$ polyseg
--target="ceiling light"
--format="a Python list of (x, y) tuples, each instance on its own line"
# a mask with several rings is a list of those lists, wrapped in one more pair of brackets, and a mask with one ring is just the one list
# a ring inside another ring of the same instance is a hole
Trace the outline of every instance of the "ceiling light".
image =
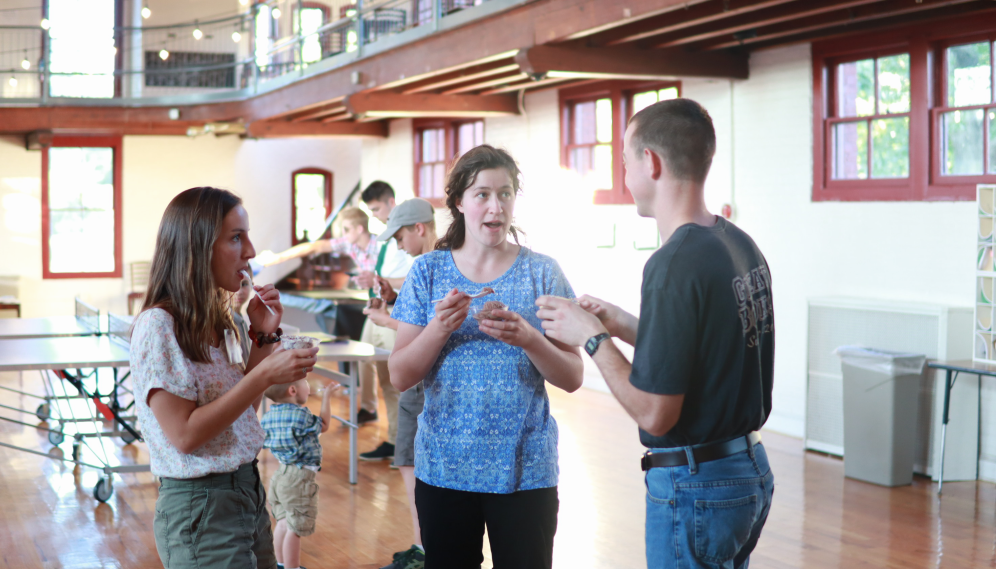
[(238, 31), (234, 31), (236, 32), (233, 32), (231, 37), (234, 42), (239, 43), (241, 40), (241, 35)]
[(42, 19), (40, 23), (40, 27), (45, 30), (51, 29), (50, 28), (50, 21), (46, 18)]
[(278, 7), (274, 7), (271, 12), (273, 19), (279, 19), (281, 15), (281, 11)]
[(203, 36), (203, 32), (198, 28), (200, 27), (195, 27), (195, 28), (192, 33), (195, 40), (201, 40)]
[(163, 60), (165, 60), (169, 57), (169, 53), (166, 49), (162, 49), (159, 53), (159, 57)]
[(148, 19), (151, 15), (151, 11), (147, 4), (142, 8), (141, 13), (141, 15), (143, 19)]
[(17, 77), (11, 76), (8, 82), (11, 87), (16, 87), (18, 83), (18, 82), (16, 78)]
[(21, 65), (22, 69), (26, 70), (30, 70), (31, 64), (27, 57), (26, 50), (25, 51), (25, 55), (20, 65)]
[(240, 5), (245, 6), (248, 4), (248, 0), (239, 0)]

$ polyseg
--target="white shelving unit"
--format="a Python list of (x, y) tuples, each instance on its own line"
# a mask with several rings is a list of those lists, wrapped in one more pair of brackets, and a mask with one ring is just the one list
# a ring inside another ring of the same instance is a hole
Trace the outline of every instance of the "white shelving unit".
[(994, 246), (996, 246), (996, 235), (994, 231), (994, 213), (996, 206), (996, 185), (981, 185), (977, 185), (977, 253), (975, 306), (974, 319), (974, 340), (973, 357), (974, 361), (996, 364), (996, 329), (994, 325), (996, 321), (996, 269), (994, 265)]

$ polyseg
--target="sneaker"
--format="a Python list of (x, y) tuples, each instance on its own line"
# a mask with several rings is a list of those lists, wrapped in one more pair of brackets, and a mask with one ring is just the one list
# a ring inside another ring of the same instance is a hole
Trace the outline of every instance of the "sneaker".
[(376, 412), (371, 412), (361, 408), (357, 414), (357, 425), (360, 425), (371, 422), (374, 422), (378, 420), (378, 416)]
[(423, 569), (425, 560), (424, 552), (418, 547), (414, 545), (409, 549), (395, 554), (393, 562), (389, 565), (380, 569)]
[(395, 445), (384, 441), (380, 446), (375, 449), (375, 450), (360, 454), (359, 459), (367, 461), (376, 461), (388, 459), (393, 459), (395, 449)]
[(393, 459), (390, 465), (390, 469), (398, 470), (399, 468), (399, 467), (395, 462)]

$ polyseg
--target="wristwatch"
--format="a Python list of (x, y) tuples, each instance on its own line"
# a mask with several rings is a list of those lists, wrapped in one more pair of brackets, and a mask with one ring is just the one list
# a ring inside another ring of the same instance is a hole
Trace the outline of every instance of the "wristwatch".
[(589, 356), (594, 356), (601, 343), (611, 337), (609, 333), (602, 333), (588, 339), (583, 347)]

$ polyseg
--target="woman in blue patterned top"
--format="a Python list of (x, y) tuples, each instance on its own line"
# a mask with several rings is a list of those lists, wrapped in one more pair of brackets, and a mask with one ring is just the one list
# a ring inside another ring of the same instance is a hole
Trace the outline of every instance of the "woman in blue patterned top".
[[(546, 382), (572, 393), (581, 386), (583, 367), (579, 351), (544, 337), (534, 303), (537, 297), (547, 294), (572, 298), (574, 293), (555, 260), (518, 245), (516, 228), (512, 224), (520, 172), (513, 158), (506, 152), (484, 144), (467, 152), (457, 161), (447, 180), (446, 203), (454, 220), (434, 251), (417, 258), (400, 292), (392, 317), (400, 322), (397, 341), (389, 362), (392, 383), (403, 392), (423, 380), (426, 406), (419, 417), (415, 450), (416, 502), (428, 569), (480, 567), (485, 526), (488, 530), (495, 568), (550, 568), (558, 507), (558, 427), (549, 412)], [(489, 301), (501, 301), (509, 310), (492, 310), (490, 319), (467, 318)], [(496, 293), (476, 300), (469, 297), (489, 286)]]

